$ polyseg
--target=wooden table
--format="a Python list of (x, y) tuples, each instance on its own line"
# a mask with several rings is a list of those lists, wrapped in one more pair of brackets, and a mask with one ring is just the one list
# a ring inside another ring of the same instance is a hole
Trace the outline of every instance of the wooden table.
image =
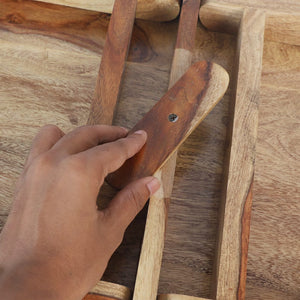
[[(48, 123), (56, 124), (66, 131), (86, 123), (95, 84), (109, 18), (105, 14), (28, 1), (0, 0), (0, 167), (0, 227), (4, 225), (13, 196), (15, 182), (22, 169), (32, 139), (41, 125)], [(300, 51), (299, 46), (275, 42), (266, 41), (264, 51), (255, 181), (248, 264), (246, 299), (300, 299), (300, 263), (299, 259), (300, 245), (299, 163), (300, 105)], [(209, 297), (211, 286), (217, 227), (217, 215), (221, 192), (224, 156), (227, 144), (226, 136), (229, 113), (229, 101), (232, 90), (230, 87), (224, 98), (179, 150), (173, 197), (171, 203), (159, 289), (160, 293), (179, 293), (202, 297)], [(167, 90), (173, 50), (175, 45), (178, 21), (166, 23), (136, 21), (115, 124), (131, 127), (140, 119)], [(105, 280), (133, 287), (146, 214), (145, 208), (128, 230), (123, 243), (112, 259), (104, 276)], [(235, 48), (235, 36), (209, 32), (199, 25), (194, 60), (212, 60), (232, 72)], [(107, 187), (103, 192), (103, 199), (108, 199), (112, 193)]]

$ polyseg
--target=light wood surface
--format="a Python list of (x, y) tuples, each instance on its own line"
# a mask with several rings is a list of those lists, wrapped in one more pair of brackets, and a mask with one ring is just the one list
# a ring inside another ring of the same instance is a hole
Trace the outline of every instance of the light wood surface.
[(243, 9), (249, 7), (261, 9), (266, 13), (265, 32), (265, 40), (268, 40), (287, 43), (294, 45), (300, 45), (300, 6), (299, 1), (253, 1), (249, 2), (230, 0), (219, 1), (213, 0), (207, 0), (201, 7), (199, 14), (202, 24), (210, 30), (237, 34), (239, 28), (239, 24), (243, 13)]
[[(136, 17), (141, 19), (157, 21), (169, 21), (174, 19), (178, 16), (180, 7), (177, 0), (151, 0), (153, 1), (145, 0), (138, 0), (138, 4), (137, 8)], [(115, 1), (113, 0), (90, 0), (86, 1), (82, 0), (37, 0), (37, 1), (55, 4), (84, 9), (94, 11), (108, 13), (112, 13), (113, 6)]]
[(224, 197), (220, 212), (220, 227), (218, 243), (216, 266), (215, 295), (216, 299), (245, 299), (246, 274), (250, 221), (252, 201), (252, 187), (254, 175), (256, 141), (258, 122), (260, 83), (264, 40), (265, 13), (259, 10), (246, 8), (243, 13), (237, 42), (235, 83), (233, 109), (232, 133), (229, 132), (231, 142), (228, 149), (228, 169), (225, 175), (227, 180), (224, 190)]
[(132, 291), (126, 287), (124, 286), (113, 283), (103, 281), (99, 281), (95, 287), (90, 292), (96, 295), (100, 295), (98, 294), (104, 295), (104, 297), (111, 297), (119, 300), (130, 300), (132, 297)]
[[(4, 224), (13, 197), (14, 183), (20, 173), (32, 139), (40, 126), (49, 123), (57, 124), (66, 132), (86, 122), (92, 100), (109, 19), (98, 13), (65, 7), (54, 10), (45, 5), (32, 1), (2, 1), (0, 3), (0, 145), (0, 228)], [(266, 41), (264, 51), (255, 178), (253, 186), (253, 202), (247, 276), (246, 299), (298, 300), (300, 292), (299, 269), (299, 194), (299, 111), (300, 54), (298, 46)], [(217, 228), (217, 215), (221, 193), (224, 153), (227, 143), (225, 139), (230, 114), (228, 108), (232, 86), (223, 99), (184, 143), (178, 153), (173, 195), (169, 211), (168, 223), (158, 293), (174, 293), (209, 298), (212, 284), (212, 266), (214, 258)], [(115, 124), (131, 128), (156, 102), (167, 91), (171, 64), (176, 41), (178, 21), (163, 24), (150, 22), (136, 21), (116, 117)], [(126, 232), (124, 241), (111, 260), (104, 276), (105, 280), (133, 288), (144, 229), (146, 210), (144, 210)], [(210, 60), (220, 64), (230, 72), (234, 63), (235, 39), (233, 35), (209, 32), (198, 25), (193, 61)], [(112, 193), (108, 188), (103, 193), (108, 199)]]
[[(168, 213), (172, 193), (176, 164), (177, 150), (161, 169), (156, 172), (155, 176), (160, 179), (161, 185), (157, 193), (150, 198), (146, 225), (135, 284), (134, 295), (134, 299), (138, 300), (141, 298), (155, 299), (157, 294), (165, 238)], [(170, 72), (169, 85), (170, 89), (175, 83), (186, 71), (191, 64), (192, 58), (192, 53), (195, 43), (197, 23), (197, 12), (200, 5), (200, 0), (184, 0), (182, 6), (177, 34), (176, 44)]]
[[(229, 82), (229, 77), (227, 72), (219, 65), (205, 61), (201, 61), (192, 65), (184, 74), (155, 105), (129, 132), (129, 134), (139, 130), (145, 130), (148, 136), (147, 142), (138, 154), (128, 160), (116, 171), (110, 174), (106, 179), (109, 184), (119, 189), (124, 187), (131, 182), (140, 178), (153, 175), (157, 170), (161, 168), (172, 155), (182, 144), (221, 99), (226, 92)], [(175, 115), (177, 119), (173, 121), (169, 119), (171, 115)]]

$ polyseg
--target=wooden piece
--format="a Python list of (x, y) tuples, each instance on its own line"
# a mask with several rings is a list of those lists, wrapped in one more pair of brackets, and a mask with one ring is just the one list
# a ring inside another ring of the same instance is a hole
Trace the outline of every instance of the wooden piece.
[(279, 6), (277, 2), (272, 1), (267, 4), (262, 1), (253, 1), (249, 3), (239, 0), (225, 0), (221, 1), (215, 0), (207, 0), (201, 7), (199, 14), (201, 22), (210, 30), (235, 34), (238, 33), (240, 21), (242, 16), (244, 7), (250, 7), (264, 9), (266, 10), (265, 33), (265, 40), (278, 41), (295, 45), (300, 45), (300, 6), (298, 1), (281, 1)]
[(246, 273), (250, 220), (252, 197), (252, 186), (254, 174), (255, 151), (258, 121), (259, 91), (261, 74), (264, 34), (265, 15), (263, 11), (245, 8), (242, 19), (238, 39), (236, 69), (236, 89), (234, 97), (234, 108), (233, 119), (226, 184), (220, 216), (220, 225), (218, 249), (216, 267), (215, 295), (216, 299), (244, 299), (245, 295)]
[(137, 0), (116, 0), (114, 6), (113, 13), (110, 21), (102, 56), (99, 72), (96, 85), (95, 94), (93, 101), (91, 104), (90, 114), (88, 120), (88, 124), (91, 125), (102, 123), (103, 124), (112, 124), (115, 109), (119, 93), (121, 81), (129, 48), (131, 38), (135, 15)]
[[(150, 1), (146, 0), (138, 0), (138, 4), (136, 13), (136, 17), (142, 19), (156, 21), (169, 21), (174, 19), (178, 16), (180, 8), (179, 4), (177, 0), (154, 0)], [(67, 6), (107, 13), (112, 13), (113, 6), (114, 4), (114, 0), (91, 0), (87, 1), (81, 0), (38, 0), (38, 1)]]
[[(132, 291), (128, 288), (124, 286), (117, 284), (100, 280), (95, 287), (91, 290), (91, 295), (102, 295), (102, 297), (110, 297), (113, 299), (127, 300), (131, 300), (132, 296)], [(91, 298), (86, 298), (89, 299)]]
[[(172, 192), (176, 163), (177, 152), (175, 152), (161, 169), (157, 171), (155, 175), (160, 180), (161, 185), (158, 191), (150, 198), (146, 225), (136, 279), (133, 300), (146, 299), (152, 300), (156, 298), (160, 273), (164, 244), (169, 205)], [(177, 40), (170, 73), (169, 88), (173, 86), (178, 79), (183, 75), (191, 64), (193, 50), (195, 42), (195, 36), (197, 24), (197, 14), (200, 4), (200, 0), (191, 1), (187, 0), (183, 1), (177, 36)], [(184, 48), (181, 46), (187, 46)]]
[[(112, 124), (119, 93), (123, 73), (130, 43), (134, 22), (137, 0), (115, 0), (112, 15), (110, 19), (97, 80), (94, 97), (91, 104), (88, 122), (89, 125), (100, 124)], [(97, 286), (97, 293), (115, 298), (107, 298), (101, 295), (99, 300), (114, 299), (118, 299), (125, 300), (129, 298), (130, 290), (126, 287), (105, 282), (103, 282)], [(97, 296), (93, 295), (86, 295), (86, 300), (94, 298), (97, 299)]]
[[(5, 222), (13, 196), (15, 182), (21, 171), (32, 140), (41, 125), (49, 123), (56, 124), (66, 132), (86, 123), (96, 81), (109, 18), (98, 13), (59, 6), (54, 11), (51, 6), (32, 1), (1, 0), (0, 5), (0, 213), (0, 231)], [(265, 41), (259, 115), (259, 122), (254, 181), (246, 293), (246, 300), (298, 300), (300, 292), (298, 248), (300, 250), (299, 213), (299, 155), (298, 151), (300, 56), (299, 46)], [(230, 87), (224, 98), (179, 149), (173, 194), (169, 214), (159, 286), (159, 293), (169, 292), (210, 298), (212, 266), (217, 228), (217, 215), (221, 190), (222, 172), (227, 121), (231, 116), (227, 109), (232, 89)], [(168, 79), (176, 38), (178, 22), (160, 23), (137, 21), (134, 30), (118, 107), (115, 124), (133, 127), (168, 89)], [(126, 232), (124, 241), (111, 260), (104, 276), (105, 280), (122, 284), (133, 289), (145, 220), (146, 211), (143, 211)], [(226, 70), (231, 71), (235, 49), (235, 36), (226, 34), (211, 32), (198, 25), (193, 61), (210, 60), (222, 65)], [(110, 194), (103, 191), (103, 197), (111, 198)]]
[(220, 66), (206, 61), (202, 61), (191, 66), (188, 70), (148, 113), (144, 116), (142, 120), (136, 124), (130, 132), (134, 132), (142, 129), (146, 131), (148, 135), (147, 142), (140, 152), (132, 158), (127, 160), (121, 168), (107, 177), (108, 183), (117, 188), (122, 188), (132, 181), (144, 177), (152, 175), (159, 169), (178, 148), (221, 99), (226, 91), (229, 81), (228, 73)]
[(163, 294), (158, 296), (158, 300), (210, 300), (207, 298), (202, 298), (190, 296), (175, 294)]

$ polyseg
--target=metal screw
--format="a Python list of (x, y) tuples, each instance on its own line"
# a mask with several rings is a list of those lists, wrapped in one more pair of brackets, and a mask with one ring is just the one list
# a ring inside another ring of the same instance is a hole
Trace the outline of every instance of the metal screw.
[(176, 122), (178, 120), (178, 116), (176, 114), (172, 113), (170, 114), (169, 114), (168, 118), (170, 122)]

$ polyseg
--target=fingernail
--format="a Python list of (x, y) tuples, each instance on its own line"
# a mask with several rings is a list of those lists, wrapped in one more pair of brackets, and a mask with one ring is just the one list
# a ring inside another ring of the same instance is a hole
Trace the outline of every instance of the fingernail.
[(143, 135), (147, 133), (143, 130), (139, 130), (133, 133), (141, 135)]
[(130, 131), (126, 128), (121, 126), (119, 127), (123, 129), (127, 132)]
[(160, 187), (160, 183), (158, 179), (154, 177), (153, 178), (150, 182), (149, 181), (146, 185), (150, 193), (150, 195), (153, 195), (159, 188)]

